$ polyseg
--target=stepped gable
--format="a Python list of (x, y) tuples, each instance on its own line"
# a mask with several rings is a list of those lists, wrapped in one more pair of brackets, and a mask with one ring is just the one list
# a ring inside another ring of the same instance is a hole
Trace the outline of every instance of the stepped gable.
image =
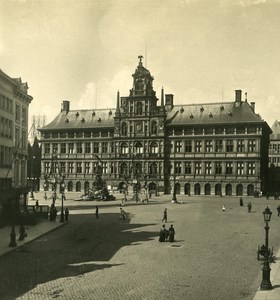
[(40, 130), (61, 129), (69, 129), (92, 128), (103, 128), (114, 127), (114, 119), (115, 109), (94, 109), (92, 110), (71, 110), (67, 112), (63, 111), (51, 122), (47, 125)]
[(272, 126), (271, 129), (272, 129), (272, 133), (270, 135), (270, 139), (273, 140), (279, 140), (280, 138), (280, 122), (276, 120)]
[(204, 103), (188, 105), (178, 105), (174, 106), (172, 110), (168, 113), (167, 117), (167, 121), (169, 125), (186, 125), (215, 124), (251, 123), (260, 122), (264, 122), (259, 115), (254, 112), (252, 108), (248, 102), (241, 102), (239, 107), (236, 104), (236, 102), (222, 102), (220, 103)]

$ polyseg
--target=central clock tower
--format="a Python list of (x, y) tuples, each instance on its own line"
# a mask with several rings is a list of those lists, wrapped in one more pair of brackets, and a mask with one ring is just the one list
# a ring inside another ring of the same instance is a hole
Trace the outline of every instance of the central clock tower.
[(161, 95), (161, 102), (158, 106), (158, 99), (153, 88), (153, 77), (148, 70), (144, 67), (142, 62), (143, 56), (140, 54), (138, 65), (133, 75), (133, 81), (132, 88), (129, 92), (129, 96), (120, 98), (119, 91), (117, 97), (117, 106), (115, 116), (115, 128), (114, 135), (116, 154), (116, 158), (119, 159), (119, 171), (120, 175), (126, 174), (131, 178), (136, 176), (141, 182), (144, 177), (153, 182), (156, 186), (163, 185), (164, 163), (164, 144), (166, 111), (164, 105), (164, 93), (162, 88)]

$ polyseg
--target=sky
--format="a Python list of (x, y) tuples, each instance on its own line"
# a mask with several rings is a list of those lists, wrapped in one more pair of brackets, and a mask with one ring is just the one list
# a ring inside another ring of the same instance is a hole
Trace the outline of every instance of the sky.
[(244, 97), (247, 91), (248, 102), (256, 102), (256, 111), (271, 127), (275, 120), (280, 120), (280, 0), (103, 0), (0, 0), (0, 69), (13, 78), (21, 77), (29, 86), (29, 94), (34, 97), (29, 108), (29, 120), (34, 116), (45, 116), (48, 124), (60, 111), (62, 100), (71, 100), (70, 109), (115, 108), (118, 89), (121, 96), (128, 96), (133, 81), (132, 76), (138, 64), (138, 55), (144, 55), (143, 63), (154, 77), (154, 88), (159, 99), (162, 86), (166, 94), (174, 94), (174, 105), (228, 101), (234, 101), (235, 90), (241, 89)]

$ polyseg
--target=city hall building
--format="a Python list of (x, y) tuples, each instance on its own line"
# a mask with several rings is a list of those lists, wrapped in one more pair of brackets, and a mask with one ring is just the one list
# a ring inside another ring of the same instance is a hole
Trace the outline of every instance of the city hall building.
[[(102, 165), (102, 178), (108, 186), (121, 189), (125, 183), (131, 185), (136, 183), (152, 191), (170, 193), (175, 190), (177, 194), (198, 195), (253, 195), (257, 191), (265, 191), (268, 166), (268, 154), (270, 127), (255, 111), (255, 102), (247, 102), (247, 96), (242, 101), (242, 90), (236, 90), (232, 101), (226, 102), (176, 105), (172, 94), (164, 94), (163, 88), (158, 99), (153, 87), (153, 78), (142, 62), (142, 56), (139, 56), (139, 63), (133, 75), (132, 88), (124, 98), (117, 93), (115, 109), (90, 109), (76, 110), (70, 108), (70, 101), (63, 101), (60, 112), (54, 120), (40, 129), (42, 148), (42, 165), (41, 188), (44, 184), (44, 177), (55, 170), (63, 173), (66, 191), (84, 191), (93, 186), (98, 165)], [(45, 189), (51, 188), (45, 182)]]

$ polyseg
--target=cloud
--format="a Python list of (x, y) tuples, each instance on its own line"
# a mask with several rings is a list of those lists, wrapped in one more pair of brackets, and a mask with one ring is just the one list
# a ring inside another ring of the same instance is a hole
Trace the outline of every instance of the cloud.
[(96, 86), (95, 82), (90, 82), (88, 83), (87, 83), (84, 91), (79, 100), (77, 104), (77, 108), (80, 109), (92, 108), (92, 107), (96, 108), (95, 106), (97, 94), (96, 90)]

